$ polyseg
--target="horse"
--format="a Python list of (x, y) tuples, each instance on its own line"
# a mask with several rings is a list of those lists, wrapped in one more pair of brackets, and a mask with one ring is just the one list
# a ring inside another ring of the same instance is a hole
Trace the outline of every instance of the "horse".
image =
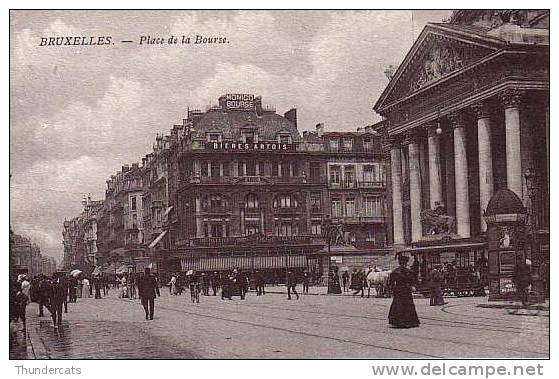
[(389, 270), (380, 270), (375, 267), (374, 269), (369, 268), (366, 275), (366, 281), (368, 288), (368, 299), (370, 296), (370, 290), (372, 286), (376, 289), (377, 297), (385, 297), (389, 296), (388, 291), (388, 282), (391, 271)]

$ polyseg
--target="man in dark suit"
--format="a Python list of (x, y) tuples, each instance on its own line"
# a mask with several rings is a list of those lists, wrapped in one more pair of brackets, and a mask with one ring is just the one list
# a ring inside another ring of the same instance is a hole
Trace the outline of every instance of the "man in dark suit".
[(154, 300), (156, 296), (160, 296), (160, 292), (156, 278), (151, 274), (150, 268), (145, 268), (145, 272), (142, 278), (139, 279), (137, 283), (138, 289), (138, 294), (141, 300), (142, 305), (145, 311), (145, 317), (147, 321), (148, 319), (153, 320), (154, 316)]
[(49, 298), (50, 310), (55, 328), (61, 327), (62, 322), (62, 316), (63, 306), (67, 298), (68, 290), (64, 279), (60, 273), (54, 273), (49, 287)]

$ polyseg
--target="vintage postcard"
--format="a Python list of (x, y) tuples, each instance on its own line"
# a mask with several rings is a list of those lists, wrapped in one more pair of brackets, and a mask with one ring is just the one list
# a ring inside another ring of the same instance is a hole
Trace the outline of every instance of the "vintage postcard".
[[(459, 10), (10, 10), (10, 250), (10, 360), (67, 359), (456, 359), (549, 359), (550, 92), (550, 9)], [(441, 364), (420, 375), (498, 375), (495, 366), (471, 373), (469, 365), (448, 367)], [(542, 375), (537, 360), (506, 367), (499, 375)], [(379, 362), (372, 375), (390, 375)], [(29, 366), (21, 366), (17, 374), (38, 374)]]

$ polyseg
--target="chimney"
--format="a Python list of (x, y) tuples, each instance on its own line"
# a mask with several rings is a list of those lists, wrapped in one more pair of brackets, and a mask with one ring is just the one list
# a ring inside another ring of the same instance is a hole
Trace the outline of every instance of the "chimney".
[(139, 168), (139, 164), (137, 163), (133, 163), (132, 165), (132, 169), (138, 169)]
[(297, 129), (297, 112), (296, 108), (292, 108), (284, 114), (284, 117), (288, 120), (292, 122), (295, 126)]
[(316, 131), (319, 137), (322, 137), (324, 133), (324, 125), (323, 123), (319, 123), (315, 125)]
[(128, 172), (130, 168), (128, 164), (124, 165), (122, 167), (122, 173)]

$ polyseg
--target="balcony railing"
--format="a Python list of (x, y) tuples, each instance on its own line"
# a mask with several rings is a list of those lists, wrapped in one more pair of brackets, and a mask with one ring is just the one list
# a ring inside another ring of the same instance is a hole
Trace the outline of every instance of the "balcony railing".
[(294, 236), (273, 236), (251, 235), (249, 236), (223, 237), (203, 237), (190, 239), (190, 246), (195, 247), (206, 247), (229, 246), (251, 246), (259, 244), (278, 245), (309, 244), (321, 241), (317, 236), (304, 235)]
[(183, 180), (183, 183), (194, 184), (228, 184), (235, 185), (244, 184), (248, 185), (269, 184), (307, 184), (305, 183), (318, 184), (325, 183), (327, 180), (315, 180), (311, 181), (309, 178), (301, 176), (261, 176), (196, 176), (188, 177)]
[(381, 181), (349, 181), (337, 182), (329, 181), (329, 188), (334, 189), (364, 189), (370, 188), (371, 189), (381, 189), (385, 187), (385, 183)]
[(375, 223), (381, 223), (385, 222), (385, 216), (381, 215), (373, 215), (371, 216), (333, 216), (332, 219), (335, 222), (339, 222), (349, 224)]

